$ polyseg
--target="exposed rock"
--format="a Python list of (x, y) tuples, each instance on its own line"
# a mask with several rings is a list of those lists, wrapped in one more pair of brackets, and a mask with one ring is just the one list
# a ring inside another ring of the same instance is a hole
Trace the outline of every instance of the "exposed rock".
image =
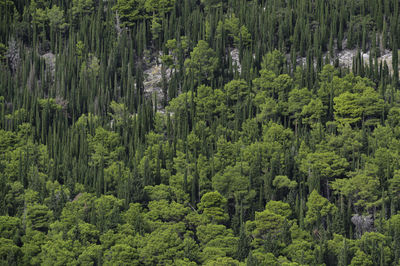
[[(156, 94), (158, 104), (157, 109), (161, 111), (163, 110), (162, 102), (163, 96), (164, 98), (163, 91), (163, 67), (158, 57), (151, 61), (147, 69), (144, 70), (144, 83), (143, 81), (145, 95), (149, 97), (155, 97)], [(168, 82), (170, 80), (171, 70), (166, 68), (164, 74), (165, 82)]]
[(379, 58), (378, 59), (379, 64), (382, 61), (387, 63), (389, 70), (392, 74), (393, 70), (392, 61), (392, 52), (388, 50), (385, 50), (385, 53)]
[[(338, 60), (339, 66), (343, 68), (347, 68), (352, 69), (352, 66), (354, 57), (356, 57), (359, 50), (357, 49), (344, 49), (341, 51), (335, 51), (335, 55)], [(386, 62), (388, 66), (390, 72), (392, 72), (392, 52), (389, 50), (385, 50), (378, 59), (378, 64), (382, 61)], [(360, 52), (360, 53), (363, 59), (364, 64), (369, 64), (369, 60), (370, 52), (365, 53), (361, 51)], [(306, 57), (298, 57), (296, 61), (297, 65), (306, 65)], [(330, 55), (329, 54), (328, 52), (323, 54), (323, 60), (325, 61), (326, 56)], [(290, 56), (288, 53), (285, 57), (289, 60)], [(314, 66), (316, 66), (316, 64), (314, 61)]]
[[(339, 59), (339, 66), (344, 67), (352, 68), (353, 58), (357, 55), (358, 51), (359, 50), (355, 49), (350, 50), (346, 49), (337, 54), (337, 58)], [(378, 58), (378, 63), (382, 62), (382, 61), (387, 63), (390, 72), (392, 72), (393, 71), (392, 66), (392, 52), (389, 50), (385, 50), (382, 55)], [(360, 53), (363, 59), (364, 64), (369, 64), (369, 62), (370, 52), (365, 53), (361, 51)]]

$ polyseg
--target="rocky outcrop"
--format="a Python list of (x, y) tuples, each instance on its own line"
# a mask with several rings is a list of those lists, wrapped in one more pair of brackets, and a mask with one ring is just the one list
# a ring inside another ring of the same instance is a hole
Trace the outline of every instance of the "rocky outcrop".
[(144, 71), (144, 83), (143, 81), (144, 88), (144, 92), (147, 97), (150, 97), (154, 98), (156, 94), (158, 104), (157, 107), (158, 110), (163, 111), (162, 100), (164, 96), (163, 89), (164, 82), (169, 82), (171, 74), (171, 69), (164, 68), (160, 61), (160, 57), (157, 57), (149, 63)]

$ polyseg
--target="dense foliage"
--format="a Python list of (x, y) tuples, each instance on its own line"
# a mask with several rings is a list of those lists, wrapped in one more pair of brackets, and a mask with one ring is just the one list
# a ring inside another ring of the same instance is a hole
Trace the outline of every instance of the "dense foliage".
[[(373, 265), (400, 265), (400, 105), (398, 53), (400, 31), (399, 2), (395, 0), (316, 0), (312, 1), (180, 0), (0, 0), (0, 264), (11, 265)], [(338, 52), (357, 49), (350, 67), (339, 63)], [(157, 67), (161, 75), (156, 85), (149, 89), (150, 69)], [(381, 56), (389, 51), (391, 60), (386, 62)]]

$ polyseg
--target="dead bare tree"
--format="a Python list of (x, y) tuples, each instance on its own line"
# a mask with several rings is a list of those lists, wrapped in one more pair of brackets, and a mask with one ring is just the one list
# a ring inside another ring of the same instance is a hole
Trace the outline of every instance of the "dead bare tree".
[(352, 223), (355, 225), (355, 230), (356, 228), (355, 234), (356, 238), (361, 238), (362, 235), (366, 232), (374, 231), (373, 230), (373, 220), (371, 215), (365, 215), (367, 216), (356, 214), (351, 218)]

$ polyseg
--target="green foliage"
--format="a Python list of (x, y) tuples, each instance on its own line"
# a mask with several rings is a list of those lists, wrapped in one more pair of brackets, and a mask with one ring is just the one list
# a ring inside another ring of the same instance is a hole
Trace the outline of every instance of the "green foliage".
[(140, 260), (145, 264), (164, 264), (171, 263), (177, 259), (182, 259), (184, 256), (184, 241), (178, 236), (184, 232), (183, 224), (179, 223), (171, 226), (163, 227), (159, 228), (154, 231), (147, 237), (143, 247), (140, 252)]
[(128, 264), (135, 263), (133, 264), (139, 263), (138, 258), (138, 254), (136, 250), (132, 247), (126, 244), (117, 244), (113, 246), (112, 246), (108, 252), (107, 250), (104, 254), (105, 259), (104, 262), (105, 265)]
[(209, 47), (208, 43), (204, 40), (200, 40), (196, 46), (190, 54), (190, 58), (186, 59), (185, 62), (186, 74), (195, 78), (200, 85), (203, 82), (211, 81), (214, 77), (214, 73), (217, 69), (218, 65), (218, 59), (215, 55), (215, 53), (213, 49)]
[(105, 165), (109, 164), (117, 159), (120, 152), (122, 152), (122, 147), (118, 146), (119, 144), (119, 136), (117, 133), (108, 131), (103, 128), (98, 127), (94, 136), (89, 136), (88, 141), (89, 150), (92, 154), (91, 158), (91, 162), (95, 165), (100, 166), (101, 164)]
[(308, 182), (310, 190), (317, 189), (318, 192), (320, 187), (320, 181), (331, 179), (343, 175), (345, 171), (348, 166), (348, 162), (343, 158), (337, 155), (333, 152), (319, 152), (315, 153), (309, 153), (306, 158), (304, 158), (301, 164), (300, 169), (304, 174), (308, 175)]
[(317, 191), (313, 190), (309, 197), (308, 201), (307, 202), (307, 210), (305, 218), (305, 222), (306, 226), (311, 227), (319, 226), (323, 220), (324, 219), (330, 215), (331, 215), (337, 210), (336, 206), (331, 203), (325, 198), (319, 195)]
[(228, 39), (229, 43), (235, 45), (233, 46), (239, 47), (240, 45), (244, 46), (248, 46), (251, 42), (251, 35), (248, 30), (244, 25), (240, 26), (240, 23), (239, 18), (236, 17), (234, 13), (227, 18), (223, 21), (219, 21), (216, 31), (217, 32), (217, 36), (216, 37), (221, 39), (223, 38), (222, 34), (224, 33), (228, 35)]
[(19, 230), (21, 230), (21, 220), (17, 217), (4, 216), (0, 216), (1, 225), (0, 226), (0, 235), (1, 237), (9, 239), (18, 238)]
[(59, 7), (55, 5), (53, 5), (51, 9), (46, 9), (50, 27), (53, 28), (60, 30), (64, 30), (68, 25), (65, 22), (64, 14), (63, 10)]
[(350, 265), (373, 265), (373, 263), (370, 257), (360, 250), (357, 250), (357, 251), (354, 257), (351, 261)]
[(394, 0), (374, 1), (227, 1), (126, 0), (20, 1), (0, 0), (0, 265), (355, 265), (394, 265), (400, 263), (400, 97), (398, 80), (399, 2)]
[(291, 211), (289, 205), (285, 203), (278, 201), (271, 201), (267, 203), (264, 211), (255, 213), (255, 221), (247, 221), (246, 225), (246, 229), (248, 233), (252, 238), (251, 246), (259, 251), (264, 250), (268, 252), (274, 252), (278, 249), (284, 247), (284, 244), (282, 240), (284, 236), (285, 226), (287, 225), (289, 216), (291, 215)]
[(121, 21), (121, 25), (125, 27), (131, 27), (135, 25), (138, 21), (149, 18), (153, 15), (157, 14), (159, 16), (163, 17), (165, 13), (170, 12), (173, 8), (175, 4), (175, 0), (151, 0), (147, 1), (141, 0), (117, 0), (117, 2), (112, 9), (116, 11)]
[(7, 49), (7, 48), (5, 44), (1, 43), (0, 44), (0, 61), (2, 61), (6, 59), (6, 55), (5, 57)]
[(379, 98), (379, 94), (372, 88), (357, 84), (353, 89), (360, 92), (350, 93), (352, 92), (345, 92), (334, 98), (335, 119), (341, 124), (347, 124), (345, 123), (354, 124), (360, 121), (364, 123), (366, 119), (370, 119), (367, 124), (374, 125), (375, 121), (373, 119), (379, 118), (382, 113), (384, 106), (383, 100)]
[(227, 166), (223, 174), (216, 174), (213, 178), (212, 182), (213, 188), (219, 192), (228, 199), (235, 198), (242, 198), (248, 195), (250, 186), (249, 180), (246, 177), (249, 171), (249, 167), (244, 163), (237, 164), (233, 167), (231, 166)]
[(175, 4), (175, 0), (148, 0), (150, 1), (145, 1), (144, 5), (147, 12), (152, 13), (158, 13), (162, 15), (171, 11), (173, 8)]
[(82, 16), (90, 14), (94, 9), (94, 4), (93, 0), (73, 0), (72, 2), (72, 6), (71, 11), (73, 16), (76, 17), (82, 17)]
[(284, 55), (279, 51), (277, 50), (273, 50), (273, 51), (268, 53), (264, 56), (261, 64), (261, 68), (267, 70), (273, 71), (275, 75), (277, 75), (282, 74), (285, 61)]
[(289, 204), (279, 201), (269, 201), (266, 205), (265, 209), (270, 211), (274, 213), (282, 216), (286, 218), (288, 218), (291, 216), (292, 212)]
[(146, 1), (140, 0), (117, 0), (116, 4), (113, 8), (113, 10), (118, 12), (118, 16), (120, 17), (122, 26), (130, 27), (135, 25), (136, 21), (140, 20), (144, 18), (146, 14), (145, 9), (145, 5)]
[(80, 246), (78, 243), (71, 240), (63, 240), (60, 235), (55, 235), (52, 239), (43, 245), (42, 244), (41, 259), (43, 264), (62, 265), (69, 263), (77, 263), (75, 258), (78, 253), (79, 255), (79, 250)]
[(223, 115), (226, 111), (226, 102), (224, 93), (220, 89), (212, 90), (212, 88), (207, 86), (202, 85), (197, 88), (197, 97), (195, 98), (196, 108), (196, 112), (199, 118), (210, 122), (214, 120), (215, 118)]
[(14, 244), (12, 240), (1, 237), (0, 240), (0, 262), (3, 264), (17, 265), (20, 261), (21, 255), (21, 251), (19, 247)]
[[(295, 88), (289, 92), (288, 105), (289, 105), (288, 109), (289, 113), (291, 113), (294, 118), (298, 119), (303, 114), (303, 110), (307, 110), (309, 108), (305, 107), (310, 103), (312, 97), (312, 93), (306, 88), (298, 89), (299, 88)], [(304, 115), (306, 112), (308, 111), (304, 111)]]
[(378, 201), (380, 194), (377, 190), (379, 186), (379, 181), (372, 175), (366, 172), (356, 172), (352, 173), (349, 179), (337, 179), (332, 182), (332, 188), (339, 193), (353, 200), (355, 205), (360, 207), (363, 209), (369, 209), (380, 204)]
[(215, 9), (221, 7), (221, 5), (225, 2), (227, 1), (225, 0), (220, 1), (218, 0), (201, 0), (201, 2), (204, 6), (207, 11), (210, 12), (211, 12), (212, 9)]
[(279, 175), (275, 177), (273, 181), (273, 185), (279, 189), (282, 188), (287, 188), (292, 189), (296, 187), (297, 186), (297, 182), (293, 180), (292, 181), (286, 176), (279, 176)]
[(237, 102), (242, 102), (247, 98), (245, 97), (249, 94), (249, 90), (248, 85), (245, 80), (232, 80), (224, 86), (224, 91), (228, 97), (229, 101), (228, 103), (232, 105)]
[(228, 217), (227, 213), (225, 211), (225, 207), (227, 202), (225, 198), (221, 196), (221, 194), (217, 192), (208, 192), (202, 196), (201, 200), (198, 206), (200, 208), (199, 209), (206, 218), (208, 220), (214, 223), (222, 223), (226, 221)]

